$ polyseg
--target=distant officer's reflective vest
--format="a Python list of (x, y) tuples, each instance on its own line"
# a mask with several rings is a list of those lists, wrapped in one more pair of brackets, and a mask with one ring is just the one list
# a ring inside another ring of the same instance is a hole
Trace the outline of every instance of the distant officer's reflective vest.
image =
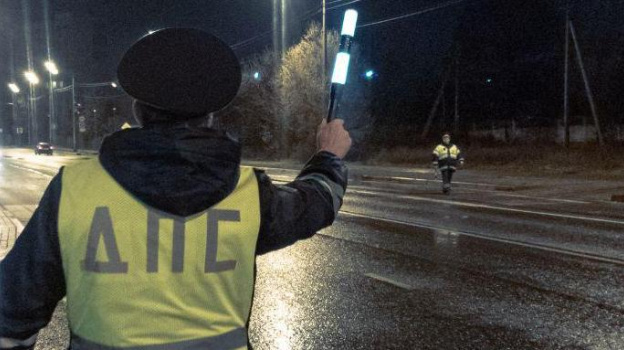
[(456, 169), (457, 161), (460, 156), (461, 152), (457, 146), (453, 145), (448, 146), (443, 144), (439, 144), (433, 151), (434, 161), (437, 161), (439, 168), (443, 170), (448, 169)]
[(97, 159), (64, 168), (58, 230), (67, 290), (68, 317), (72, 334), (72, 349), (247, 349), (247, 324), (252, 302), (254, 275), (255, 251), (260, 225), (260, 214), (258, 184), (253, 169), (242, 166), (236, 189), (224, 200), (202, 213), (185, 218), (163, 213), (140, 202), (124, 189), (103, 169)]

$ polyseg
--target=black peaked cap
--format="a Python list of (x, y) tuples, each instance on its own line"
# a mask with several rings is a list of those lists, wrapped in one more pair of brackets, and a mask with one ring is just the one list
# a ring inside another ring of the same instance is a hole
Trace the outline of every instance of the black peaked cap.
[(118, 77), (120, 85), (129, 95), (142, 102), (181, 116), (199, 116), (220, 110), (226, 106), (235, 98), (241, 83), (241, 69), (238, 59), (229, 46), (215, 36), (200, 30), (185, 28), (172, 28), (157, 31), (142, 38), (127, 51), (118, 67)]

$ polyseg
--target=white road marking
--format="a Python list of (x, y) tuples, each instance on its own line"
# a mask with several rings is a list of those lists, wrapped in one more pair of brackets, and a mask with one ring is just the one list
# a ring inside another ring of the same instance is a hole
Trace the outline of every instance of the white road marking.
[(490, 241), (518, 246), (533, 249), (586, 259), (623, 266), (624, 266), (624, 260), (620, 259), (601, 256), (583, 252), (558, 248), (546, 245), (530, 243), (502, 238), (494, 237), (489, 235), (460, 231), (449, 230), (424, 223), (418, 223), (371, 216), (345, 211), (339, 212), (344, 215), (387, 222), (424, 229), (439, 230), (448, 231), (449, 234), (454, 236), (459, 235)]
[(364, 276), (380, 281), (396, 286), (403, 289), (409, 290), (413, 290), (415, 288), (414, 287), (404, 283), (395, 280), (388, 277), (385, 277), (377, 274), (371, 273), (365, 273)]
[(24, 225), (16, 218), (15, 217), (11, 217), (10, 220), (15, 226), (18, 233), (18, 235), (22, 233), (24, 229)]
[(485, 190), (474, 190), (463, 188), (460, 190), (463, 192), (479, 193), (484, 192), (491, 193), (498, 196), (507, 197), (511, 197), (522, 198), (547, 201), (567, 203), (574, 204), (584, 204), (582, 205), (592, 204), (592, 202), (586, 201), (575, 200), (554, 198), (549, 198), (524, 195), (507, 193), (499, 191)]
[(40, 171), (33, 169), (16, 165), (12, 164), (9, 164), (11, 167), (25, 171), (31, 172), (33, 173), (47, 177), (53, 177), (53, 175), (48, 174), (41, 171)]
[(351, 190), (347, 192), (369, 195), (403, 199), (417, 201), (441, 204), (464, 207), (502, 211), (543, 216), (569, 219), (586, 221), (604, 223), (620, 225), (624, 225), (624, 221), (618, 220), (606, 219), (577, 215), (555, 213), (520, 209), (488, 205), (449, 200), (443, 200), (417, 196), (405, 195), (389, 194), (364, 190)]
[[(460, 191), (463, 192), (479, 193), (484, 192), (491, 193), (500, 197), (510, 197), (532, 199), (536, 200), (540, 200), (552, 202), (557, 202), (573, 204), (580, 204), (584, 205), (593, 204), (593, 202), (576, 200), (556, 198), (550, 198), (530, 196), (528, 195), (513, 194), (502, 191), (490, 190), (474, 190), (465, 188), (461, 188)], [(276, 176), (271, 176), (272, 179), (276, 180), (276, 182), (289, 182), (294, 180), (294, 178), (286, 175), (278, 175)], [(412, 178), (401, 178), (418, 182), (437, 183), (442, 183), (438, 180), (432, 180)], [(495, 185), (483, 184), (478, 184), (474, 183), (474, 184), (480, 186), (486, 187), (487, 186), (493, 186)], [(366, 187), (360, 186), (350, 186), (350, 188), (364, 188)], [(473, 184), (473, 183), (459, 182), (455, 182), (453, 183), (466, 184)], [(263, 169), (269, 169), (268, 167)], [(613, 202), (607, 202), (611, 204)]]

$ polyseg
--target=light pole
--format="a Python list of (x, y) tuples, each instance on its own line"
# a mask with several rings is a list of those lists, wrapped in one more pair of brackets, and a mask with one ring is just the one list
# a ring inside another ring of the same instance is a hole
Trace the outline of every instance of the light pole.
[(327, 21), (326, 4), (326, 0), (322, 0), (322, 10), (323, 14), (322, 23), (322, 48), (323, 52), (322, 63), (322, 81), (325, 85), (326, 76), (327, 62)]
[(54, 91), (53, 76), (59, 74), (59, 71), (56, 65), (53, 61), (49, 60), (44, 63), (45, 68), (48, 70), (50, 79), (49, 80), (49, 141), (52, 145), (54, 141), (54, 127), (56, 122), (55, 119)]
[(29, 116), (28, 139), (29, 145), (33, 143), (32, 139), (33, 135), (37, 135), (36, 105), (36, 101), (34, 98), (36, 90), (36, 85), (38, 85), (40, 81), (39, 77), (37, 75), (34, 71), (25, 71), (24, 75), (26, 79), (29, 83), (29, 87), (30, 93), (28, 107), (29, 105)]
[[(17, 121), (17, 96), (20, 92), (21, 91), (19, 87), (16, 83), (9, 83), (8, 86), (12, 93), (12, 114), (13, 122)], [(13, 130), (10, 131), (13, 132)]]

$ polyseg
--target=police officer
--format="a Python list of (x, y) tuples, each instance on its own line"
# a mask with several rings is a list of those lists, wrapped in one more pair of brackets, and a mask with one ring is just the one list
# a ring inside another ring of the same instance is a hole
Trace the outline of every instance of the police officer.
[(464, 155), (457, 146), (451, 143), (451, 134), (447, 132), (442, 135), (442, 144), (440, 144), (434, 149), (432, 158), (433, 160), (432, 166), (436, 172), (440, 171), (442, 175), (443, 185), (443, 193), (449, 195), (451, 190), (451, 183), (453, 175), (456, 170), (458, 164), (463, 166), (464, 162)]
[(213, 35), (195, 29), (165, 29), (142, 38), (124, 56), (118, 69), (119, 83), (134, 100), (135, 114), (142, 127), (115, 132), (103, 141), (98, 158), (62, 168), (47, 189), (37, 209), (10, 253), (0, 265), (0, 349), (28, 349), (34, 346), (38, 331), (48, 323), (59, 300), (66, 296), (72, 349), (244, 349), (248, 347), (247, 329), (254, 287), (256, 256), (288, 246), (332, 224), (341, 206), (347, 183), (347, 169), (342, 159), (350, 149), (351, 140), (341, 120), (321, 124), (318, 133), (318, 150), (294, 181), (284, 186), (275, 186), (264, 172), (240, 165), (242, 146), (222, 131), (194, 126), (208, 114), (222, 109), (236, 96), (241, 80), (240, 64), (230, 48)]

